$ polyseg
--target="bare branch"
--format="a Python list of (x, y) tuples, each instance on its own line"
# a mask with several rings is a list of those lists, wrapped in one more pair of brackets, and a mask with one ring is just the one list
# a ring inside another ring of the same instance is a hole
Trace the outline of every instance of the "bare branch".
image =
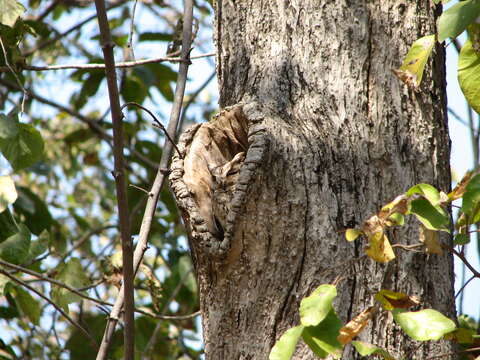
[[(102, 48), (105, 64), (105, 69), (111, 112), (113, 127), (113, 142), (114, 166), (117, 201), (119, 216), (119, 222), (122, 244), (123, 296), (125, 300), (124, 311), (124, 360), (134, 360), (134, 355), (135, 326), (134, 321), (134, 289), (133, 242), (131, 236), (130, 222), (127, 193), (126, 192), (126, 177), (125, 173), (123, 149), (123, 115), (120, 106), (119, 96), (113, 50), (114, 44), (111, 35), (105, 7), (105, 0), (95, 0), (95, 5), (97, 13)], [(102, 343), (99, 353), (105, 348), (105, 353), (110, 343)]]
[(161, 123), (154, 115), (150, 110), (143, 106), (137, 103), (133, 102), (129, 102), (121, 106), (122, 111), (125, 107), (130, 106), (135, 106), (145, 111), (146, 112), (153, 118), (154, 122), (154, 126), (162, 130), (170, 142), (172, 143), (176, 150), (180, 158), (182, 158), (182, 155), (174, 141), (170, 136), (165, 128)]
[[(97, 70), (105, 70), (105, 64), (97, 63), (90, 64), (70, 64), (58, 65), (42, 66), (22, 65), (22, 70), (37, 71), (48, 71), (57, 70), (74, 69)], [(115, 68), (130, 68), (147, 64), (154, 63), (168, 62), (175, 63), (179, 63), (183, 61), (181, 57), (167, 56), (169, 57), (162, 57), (146, 59), (135, 61), (120, 62), (115, 64)], [(215, 56), (215, 53), (208, 53), (190, 57), (192, 60), (197, 59)], [(8, 67), (0, 67), (0, 73), (10, 71)]]
[[(52, 44), (66, 36), (74, 31), (76, 31), (89, 22), (97, 18), (97, 14), (94, 14), (77, 24), (73, 26), (64, 32), (59, 34), (55, 37), (40, 44), (36, 47), (26, 52), (21, 56), (27, 57), (40, 50)], [(120, 1), (109, 6), (106, 10), (108, 11), (115, 8), (120, 6), (126, 3), (128, 1)]]
[(50, 304), (66, 318), (72, 325), (76, 327), (90, 340), (92, 347), (96, 350), (98, 346), (95, 340), (90, 333), (74, 320), (64, 311), (60, 307), (47, 297), (43, 294), (28, 284), (12, 275), (8, 272), (0, 268), (0, 273), (7, 277), (11, 280), (31, 291), (46, 301)]
[[(112, 136), (108, 134), (101, 125), (101, 122), (83, 115), (78, 112), (71, 109), (63, 105), (50, 100), (43, 97), (35, 93), (29, 89), (26, 89), (28, 96), (40, 102), (56, 108), (76, 118), (82, 122), (88, 125), (91, 130), (95, 134), (101, 139), (105, 141), (112, 147), (111, 141), (113, 140)], [(139, 152), (134, 149), (127, 146), (132, 155), (136, 156), (136, 157), (144, 162), (149, 166), (155, 169), (159, 167), (157, 164)], [(22, 90), (17, 85), (5, 80), (0, 78), (0, 84), (4, 85), (11, 89)]]
[[(62, 282), (39, 273), (24, 267), (7, 262), (0, 259), (0, 265), (7, 268), (30, 275), (36, 278), (50, 283), (65, 289), (77, 295), (86, 300), (88, 300), (100, 305), (111, 306), (115, 306), (112, 303), (95, 298), (89, 296), (82, 292), (82, 291), (86, 290), (92, 286), (89, 286), (85, 288), (79, 289), (74, 288)], [(135, 312), (151, 317), (158, 319), (169, 320), (184, 320), (192, 318), (200, 314), (196, 312), (192, 314), (182, 315), (158, 315), (152, 312), (147, 311), (139, 309), (135, 309)], [(10, 273), (7, 273), (12, 276), (14, 276)], [(103, 283), (103, 279), (102, 281), (98, 283)]]
[[(158, 171), (150, 192), (152, 196), (148, 198), (140, 230), (138, 242), (135, 249), (134, 258), (135, 273), (137, 271), (147, 247), (147, 242), (155, 212), (156, 206), (166, 175), (162, 169), (167, 168), (173, 149), (172, 143), (166, 139)], [(176, 133), (182, 105), (189, 63), (188, 59), (190, 51), (192, 32), (193, 4), (192, 0), (185, 0), (184, 4), (184, 18), (182, 44), (182, 57), (185, 61), (180, 63), (179, 71), (173, 104), (167, 131), (173, 139)], [(121, 291), (111, 312), (102, 341), (101, 347), (106, 343), (110, 343), (124, 301)], [(97, 360), (104, 360), (106, 357), (106, 352), (97, 354)]]
[(20, 80), (17, 74), (11, 66), (8, 60), (8, 56), (5, 48), (3, 42), (1, 35), (0, 38), (0, 44), (5, 63), (6, 65), (7, 71), (10, 71), (13, 75), (19, 86), (23, 92), (23, 95), (21, 105), (21, 111), (23, 114), (24, 110), (24, 105), (27, 94), (26, 90)]
[(136, 9), (138, 0), (135, 0), (133, 5), (132, 12), (130, 27), (129, 38), (128, 42), (127, 47), (130, 51), (131, 56), (134, 61), (135, 61), (135, 56), (133, 46), (133, 40), (134, 26)]

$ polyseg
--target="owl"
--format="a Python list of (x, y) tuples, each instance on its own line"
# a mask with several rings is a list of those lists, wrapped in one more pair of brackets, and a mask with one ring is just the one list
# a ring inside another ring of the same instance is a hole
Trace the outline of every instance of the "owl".
[(230, 161), (223, 165), (214, 167), (210, 169), (212, 177), (212, 212), (218, 233), (223, 237), (223, 234), (226, 227), (226, 221), (230, 208), (232, 198), (238, 178), (240, 169), (245, 159), (245, 152), (240, 152)]

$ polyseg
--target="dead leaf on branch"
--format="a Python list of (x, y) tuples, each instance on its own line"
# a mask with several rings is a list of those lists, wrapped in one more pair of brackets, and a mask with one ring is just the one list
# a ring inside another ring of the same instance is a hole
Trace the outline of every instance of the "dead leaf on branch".
[(419, 240), (425, 245), (427, 253), (432, 254), (443, 255), (443, 250), (439, 241), (438, 231), (431, 230), (420, 224), (419, 235)]
[(344, 326), (340, 330), (340, 335), (338, 335), (337, 339), (341, 344), (345, 345), (351, 342), (366, 326), (370, 320), (376, 312), (377, 308), (373, 306), (363, 311), (351, 320)]
[(415, 296), (410, 296), (407, 294), (399, 292), (395, 292), (390, 290), (382, 289), (375, 295), (375, 299), (381, 304), (384, 309), (390, 311), (396, 308), (406, 309), (407, 308), (418, 305), (420, 304), (420, 300)]
[(463, 196), (470, 181), (473, 176), (473, 172), (467, 172), (460, 182), (458, 182), (454, 189), (448, 194), (448, 198), (452, 201), (456, 200), (462, 197)]

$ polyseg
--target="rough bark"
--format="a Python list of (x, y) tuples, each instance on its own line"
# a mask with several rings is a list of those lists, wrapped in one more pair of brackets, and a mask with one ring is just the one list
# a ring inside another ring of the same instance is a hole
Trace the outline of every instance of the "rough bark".
[[(219, 78), (221, 107), (241, 104), (220, 115), (213, 125), (198, 125), (183, 136), (181, 147), (186, 159), (175, 158), (171, 179), (190, 237), (199, 283), (207, 359), (267, 359), (271, 347), (285, 330), (299, 323), (298, 308), (300, 300), (320, 284), (342, 277), (335, 307), (343, 321), (347, 321), (373, 303), (372, 294), (382, 288), (404, 292), (421, 298), (423, 307), (433, 308), (454, 317), (452, 258), (396, 250), (397, 259), (386, 265), (362, 258), (364, 242), (346, 243), (341, 230), (358, 226), (385, 203), (417, 183), (430, 183), (443, 189), (449, 189), (449, 143), (446, 119), (444, 52), (439, 45), (428, 67), (420, 93), (410, 91), (395, 78), (391, 70), (398, 67), (410, 44), (421, 35), (434, 33), (437, 12), (431, 1), (326, 1), (302, 0), (280, 1), (263, 0), (251, 1), (217, 0), (216, 7), (217, 74)], [(359, 338), (387, 349), (394, 354), (420, 359), (453, 350), (446, 342), (420, 344), (408, 340), (386, 313), (380, 313)], [(203, 196), (212, 201), (216, 180), (213, 168), (230, 169), (229, 162), (242, 151), (247, 155), (231, 190), (228, 213), (220, 224), (216, 216), (202, 212)], [(392, 231), (389, 235), (393, 242), (410, 244), (418, 242), (418, 225), (412, 222), (405, 229)], [(242, 130), (248, 139), (234, 140), (243, 146), (229, 146), (230, 135), (222, 130), (222, 122)], [(299, 345), (294, 359), (315, 359), (306, 345)], [(195, 150), (201, 159), (189, 168), (184, 166), (193, 155)], [(204, 189), (197, 188), (193, 179), (203, 173)], [(343, 359), (357, 358), (351, 347), (346, 347)], [(228, 145), (229, 152), (217, 150)]]

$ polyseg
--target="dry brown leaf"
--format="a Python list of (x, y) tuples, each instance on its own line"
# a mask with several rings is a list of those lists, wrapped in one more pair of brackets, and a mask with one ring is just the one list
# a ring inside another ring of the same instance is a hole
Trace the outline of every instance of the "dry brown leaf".
[(443, 250), (439, 241), (438, 231), (431, 230), (420, 224), (419, 238), (420, 242), (421, 242), (425, 245), (427, 253), (432, 254), (443, 255)]
[(351, 320), (344, 326), (340, 330), (340, 335), (338, 335), (337, 339), (341, 344), (345, 345), (349, 343), (363, 330), (370, 320), (376, 311), (376, 308), (372, 306), (367, 309), (363, 311)]

